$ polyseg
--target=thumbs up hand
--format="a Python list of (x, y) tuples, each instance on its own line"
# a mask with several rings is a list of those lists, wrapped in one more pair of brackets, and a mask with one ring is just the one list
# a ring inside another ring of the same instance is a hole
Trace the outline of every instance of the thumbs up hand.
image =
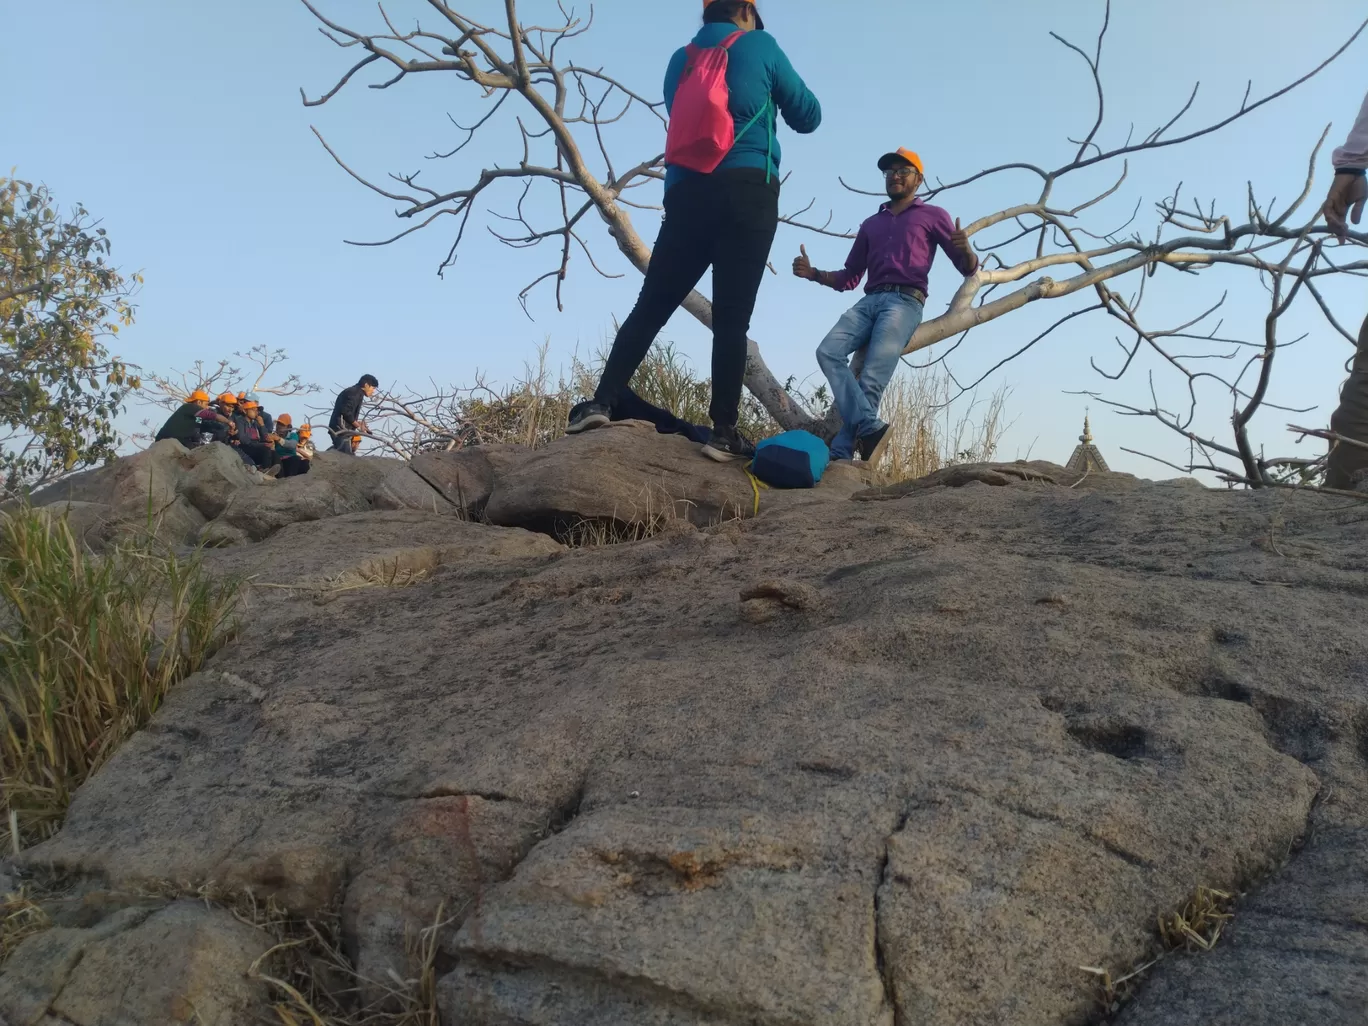
[(954, 246), (964, 252), (969, 253), (973, 252), (970, 245), (967, 234), (963, 229), (959, 218), (955, 218), (955, 228), (951, 235), (951, 241)]
[(960, 219), (956, 218), (955, 227), (950, 236), (951, 244), (962, 253), (972, 267), (964, 272), (968, 275), (976, 272), (980, 265), (979, 259), (970, 242), (966, 231), (962, 228)]
[(817, 281), (817, 273), (814, 269), (806, 252), (805, 246), (800, 246), (800, 255), (793, 262), (793, 272), (795, 276), (809, 280)]

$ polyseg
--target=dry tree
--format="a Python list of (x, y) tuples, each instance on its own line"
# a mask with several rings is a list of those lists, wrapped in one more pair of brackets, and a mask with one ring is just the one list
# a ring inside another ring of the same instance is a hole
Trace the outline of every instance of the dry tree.
[(167, 409), (173, 409), (185, 402), (185, 397), (199, 388), (212, 394), (224, 392), (252, 392), (282, 398), (311, 394), (319, 391), (318, 385), (307, 382), (296, 374), (284, 374), (278, 366), (289, 359), (287, 351), (262, 344), (212, 363), (198, 359), (185, 370), (149, 375), (143, 379), (141, 396), (145, 401)]
[[(1112, 13), (1109, 0), (1095, 46), (1086, 49), (1053, 32), (1051, 37), (1084, 60), (1097, 96), (1096, 118), (1059, 166), (1014, 160), (927, 189), (928, 199), (1001, 175), (1032, 182), (1022, 202), (979, 218), (966, 227), (983, 257), (981, 270), (963, 282), (945, 311), (924, 321), (905, 351), (910, 354), (953, 339), (944, 358), (957, 350), (974, 329), (1036, 303), (1088, 297), (986, 373), (991, 374), (1078, 317), (1103, 312), (1122, 325), (1116, 366), (1092, 365), (1107, 380), (1121, 380), (1146, 348), (1184, 380), (1189, 398), (1186, 411), (1135, 410), (1191, 434), (1199, 382), (1212, 377), (1229, 389), (1239, 411), (1231, 423), (1240, 431), (1266, 401), (1268, 375), (1280, 343), (1254, 342), (1262, 388), (1196, 369), (1171, 347), (1176, 339), (1247, 347), (1202, 328), (1224, 305), (1224, 297), (1179, 326), (1156, 327), (1141, 320), (1141, 305), (1158, 269), (1192, 273), (1215, 267), (1238, 268), (1276, 283), (1275, 315), (1304, 288), (1346, 338), (1316, 282), (1326, 275), (1368, 273), (1368, 260), (1331, 260), (1327, 252), (1330, 233), (1307, 203), (1313, 192), (1317, 145), (1300, 195), (1280, 211), (1258, 201), (1252, 184), (1241, 216), (1180, 202), (1181, 187), (1156, 204), (1158, 222), (1148, 236), (1133, 228), (1142, 205), (1117, 229), (1087, 222), (1103, 202), (1124, 191), (1131, 157), (1176, 148), (1218, 132), (1296, 90), (1342, 56), (1368, 28), (1360, 23), (1323, 62), (1276, 90), (1255, 98), (1252, 81), (1230, 113), (1201, 127), (1179, 130), (1198, 96), (1199, 82), (1179, 110), (1146, 134), (1109, 145), (1102, 63)], [(517, 0), (505, 0), (498, 21), (481, 21), (447, 0), (398, 0), (381, 4), (367, 27), (345, 26), (324, 10), (324, 0), (302, 0), (331, 42), (358, 55), (332, 87), (305, 105), (324, 105), (363, 72), (379, 73), (369, 88), (388, 90), (415, 75), (436, 74), (465, 85), (486, 107), (470, 125), (459, 124), (456, 144), (430, 156), (438, 164), (468, 150), (500, 115), (516, 123), (521, 152), (489, 153), (481, 170), (452, 185), (430, 186), (420, 172), (399, 172), (378, 183), (355, 170), (313, 129), (338, 165), (367, 188), (397, 204), (396, 216), (409, 224), (390, 238), (357, 245), (386, 245), (452, 218), (451, 244), (438, 272), (454, 265), (473, 216), (502, 189), (509, 191), (510, 213), (490, 212), (507, 227), (490, 233), (513, 248), (554, 247), (554, 260), (518, 293), (524, 307), (536, 287), (551, 284), (559, 310), (570, 265), (579, 255), (600, 275), (615, 276), (595, 254), (590, 229), (597, 220), (633, 269), (644, 273), (651, 254), (632, 221), (632, 209), (659, 209), (645, 189), (663, 178), (664, 105), (599, 68), (566, 55), (593, 26), (593, 8), (584, 18), (560, 2), (550, 25), (524, 23)], [(752, 339), (749, 346), (745, 385), (780, 426), (834, 432), (834, 414), (820, 419), (779, 382)], [(1277, 471), (1277, 461), (1250, 462), (1237, 433), (1238, 479), (1257, 486)], [(1112, 184), (1102, 191), (1064, 198), (1085, 171), (1114, 168)], [(804, 220), (814, 205), (783, 218), (791, 226), (848, 239), (853, 233)], [(711, 326), (711, 304), (695, 290), (682, 306), (701, 323)], [(654, 141), (624, 161), (620, 147), (630, 139)], [(1137, 283), (1128, 295), (1117, 291), (1118, 279)], [(1368, 243), (1368, 235), (1354, 234), (1349, 245)], [(395, 7), (407, 7), (402, 28)], [(618, 126), (638, 122), (630, 136)]]

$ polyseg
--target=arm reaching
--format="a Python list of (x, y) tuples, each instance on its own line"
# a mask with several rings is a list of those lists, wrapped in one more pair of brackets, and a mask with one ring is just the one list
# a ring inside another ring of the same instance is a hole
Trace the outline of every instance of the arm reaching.
[[(844, 268), (838, 271), (822, 271), (812, 268), (804, 247), (800, 247), (801, 255), (794, 263), (794, 273), (800, 277), (804, 277), (838, 291), (848, 291), (853, 289), (859, 284), (868, 268), (868, 256), (869, 244), (866, 229), (862, 224), (853, 245)], [(800, 265), (805, 265), (806, 273), (800, 273)]]
[(1334, 152), (1333, 163), (1336, 169), (1347, 169), (1362, 170), (1368, 167), (1368, 97), (1366, 97), (1357, 119), (1344, 145)]
[(1359, 225), (1368, 196), (1368, 181), (1365, 177), (1365, 170), (1368, 166), (1368, 97), (1363, 106), (1344, 146), (1335, 151), (1333, 161), (1336, 171), (1323, 210), (1327, 222), (1342, 243), (1348, 240), (1348, 221)]

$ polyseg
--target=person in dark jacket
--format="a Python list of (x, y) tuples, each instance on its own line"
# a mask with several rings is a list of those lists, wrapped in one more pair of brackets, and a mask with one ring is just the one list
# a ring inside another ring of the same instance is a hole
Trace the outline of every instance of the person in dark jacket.
[(328, 425), (333, 450), (353, 454), (352, 436), (358, 433), (368, 433), (367, 425), (360, 418), (360, 412), (364, 401), (374, 395), (378, 389), (378, 381), (373, 375), (367, 374), (361, 377), (357, 384), (343, 390), (338, 396)]
[(194, 448), (203, 443), (201, 413), (209, 408), (210, 398), (207, 392), (198, 388), (188, 398), (167, 420), (155, 437), (155, 442), (174, 438), (187, 448)]
[(236, 396), (229, 392), (225, 392), (198, 414), (201, 431), (208, 435), (211, 441), (230, 445), (234, 443), (236, 428), (234, 418), (237, 401)]
[[(813, 133), (821, 123), (821, 106), (764, 26), (755, 4), (749, 0), (704, 0), (704, 25), (692, 43), (699, 48), (717, 47), (738, 31), (742, 33), (730, 47), (726, 77), (737, 140), (715, 171), (705, 174), (669, 164), (666, 169), (664, 203), (665, 215), (637, 304), (618, 332), (593, 399), (573, 408), (566, 431), (576, 433), (607, 424), (621, 394), (664, 324), (712, 266), (713, 276), (712, 431), (702, 452), (718, 462), (751, 457), (754, 448), (735, 431), (747, 356), (747, 332), (777, 226), (781, 149), (774, 133), (778, 114), (799, 134)], [(665, 103), (670, 110), (689, 59), (688, 48), (681, 48), (670, 61), (665, 78)]]
[(246, 400), (256, 403), (258, 415), (267, 432), (270, 433), (275, 433), (275, 426), (273, 418), (261, 404), (261, 400), (258, 394), (254, 392), (248, 392), (245, 396)]
[(275, 448), (275, 436), (266, 429), (259, 412), (258, 404), (249, 399), (239, 404), (239, 411), (235, 418), (237, 441), (240, 451), (260, 470), (273, 477), (280, 473), (280, 464)]

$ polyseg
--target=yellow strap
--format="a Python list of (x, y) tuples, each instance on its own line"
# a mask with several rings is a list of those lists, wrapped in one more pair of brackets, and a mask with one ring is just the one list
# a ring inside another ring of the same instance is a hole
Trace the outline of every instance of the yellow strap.
[(748, 468), (744, 468), (746, 475), (751, 482), (754, 493), (754, 503), (753, 516), (758, 516), (760, 504), (760, 488), (768, 489), (768, 485), (758, 479)]

